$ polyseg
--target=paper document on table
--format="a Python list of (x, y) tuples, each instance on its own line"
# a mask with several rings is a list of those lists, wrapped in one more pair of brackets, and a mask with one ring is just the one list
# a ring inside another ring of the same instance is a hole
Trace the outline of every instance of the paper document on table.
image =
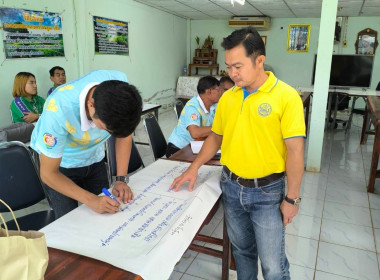
[[(204, 141), (191, 141), (190, 143), (193, 154), (198, 154), (200, 151), (203, 145)], [(216, 154), (220, 156), (221, 150), (219, 149)]]
[(221, 194), (219, 181), (222, 166), (202, 166), (199, 171), (195, 186), (192, 192), (188, 192), (188, 184), (183, 185), (177, 193), (168, 189), (175, 178), (184, 172), (189, 167), (188, 163), (160, 159), (134, 174), (130, 178), (129, 184), (134, 192), (135, 199), (127, 204), (122, 204), (118, 213), (112, 214), (98, 214), (86, 206), (82, 205), (42, 229), (45, 234), (48, 247), (60, 249), (103, 261), (141, 276), (145, 280), (168, 280), (175, 266), (192, 241), (195, 235)]

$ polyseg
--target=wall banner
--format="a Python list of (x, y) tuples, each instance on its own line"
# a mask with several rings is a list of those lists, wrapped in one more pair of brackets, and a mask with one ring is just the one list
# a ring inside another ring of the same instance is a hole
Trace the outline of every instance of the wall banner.
[(128, 22), (124, 22), (117, 20), (110, 19), (101, 17), (93, 16), (94, 27), (95, 47), (95, 54), (108, 54), (125, 55), (129, 55), (128, 30)]
[(22, 58), (41, 57), (64, 56), (64, 50), (62, 30), (62, 21), (60, 15), (55, 13), (9, 8), (0, 8), (0, 25), (3, 30), (3, 41), (6, 58)]

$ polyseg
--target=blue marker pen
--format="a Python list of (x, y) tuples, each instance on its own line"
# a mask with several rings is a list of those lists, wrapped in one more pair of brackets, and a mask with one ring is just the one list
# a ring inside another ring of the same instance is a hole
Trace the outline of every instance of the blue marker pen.
[(120, 204), (118, 200), (105, 188), (103, 188), (102, 191), (105, 195), (109, 197), (113, 200), (119, 204)]

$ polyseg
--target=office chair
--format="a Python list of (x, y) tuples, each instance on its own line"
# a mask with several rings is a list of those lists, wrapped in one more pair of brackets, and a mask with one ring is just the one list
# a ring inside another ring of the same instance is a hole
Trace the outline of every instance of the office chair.
[(148, 135), (149, 141), (154, 155), (154, 159), (156, 160), (162, 157), (166, 154), (167, 144), (166, 140), (158, 123), (154, 115), (150, 114), (148, 114), (144, 119), (144, 126)]
[(25, 143), (30, 142), (32, 131), (33, 133), (34, 125), (32, 124), (20, 122), (18, 123), (14, 123), (0, 129), (0, 142), (19, 141)]
[[(39, 177), (29, 149), (23, 143), (14, 141), (15, 142), (6, 142), (0, 143), (0, 197), (11, 207), (13, 211), (20, 210), (33, 205), (43, 200), (46, 196), (43, 190), (42, 183)], [(46, 210), (33, 213), (17, 218), (21, 230), (39, 230), (55, 220), (53, 210)], [(13, 220), (6, 223), (10, 230), (18, 230)], [(0, 203), (0, 212), (9, 212), (8, 208)]]
[[(117, 175), (116, 159), (115, 148), (115, 137), (111, 136), (108, 140), (106, 144), (106, 147), (107, 159), (110, 182), (111, 184), (112, 182), (112, 177)], [(141, 168), (145, 167), (141, 157), (133, 140), (132, 141), (132, 145), (129, 163), (128, 168), (128, 174), (129, 174)]]
[(178, 101), (175, 103), (174, 110), (176, 112), (177, 120), (179, 120), (181, 113), (184, 107), (183, 103), (181, 102), (183, 101)]

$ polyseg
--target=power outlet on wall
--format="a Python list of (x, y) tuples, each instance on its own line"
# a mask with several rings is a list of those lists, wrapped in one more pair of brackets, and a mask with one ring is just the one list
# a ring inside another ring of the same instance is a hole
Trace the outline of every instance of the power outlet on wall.
[(343, 47), (347, 47), (347, 42), (348, 41), (344, 40), (342, 45)]

